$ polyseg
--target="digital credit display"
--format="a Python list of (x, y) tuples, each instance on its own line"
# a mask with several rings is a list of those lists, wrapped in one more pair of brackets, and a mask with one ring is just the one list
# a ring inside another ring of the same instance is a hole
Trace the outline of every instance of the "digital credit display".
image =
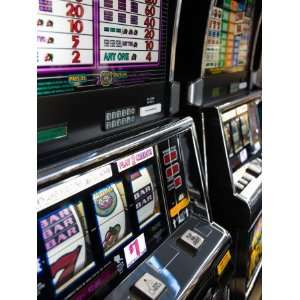
[(165, 75), (166, 59), (167, 15), (167, 0), (73, 0), (69, 1), (63, 0), (38, 0), (37, 29), (37, 57), (38, 91), (39, 96), (65, 93), (100, 88), (121, 86), (163, 80)]

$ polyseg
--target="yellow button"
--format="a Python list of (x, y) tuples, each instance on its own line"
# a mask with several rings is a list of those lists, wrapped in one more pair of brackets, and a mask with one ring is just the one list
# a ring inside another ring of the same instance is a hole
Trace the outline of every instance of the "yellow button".
[(185, 198), (183, 199), (173, 207), (170, 210), (170, 215), (172, 218), (179, 214), (180, 211), (185, 208), (189, 205), (189, 199), (187, 198)]
[(231, 259), (231, 255), (229, 250), (228, 250), (220, 262), (217, 267), (217, 272), (219, 276), (221, 275)]

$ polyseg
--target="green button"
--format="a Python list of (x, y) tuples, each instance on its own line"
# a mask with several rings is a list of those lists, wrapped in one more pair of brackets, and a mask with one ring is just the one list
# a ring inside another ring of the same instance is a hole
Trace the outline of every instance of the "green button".
[(60, 127), (55, 127), (46, 129), (42, 129), (38, 130), (37, 137), (37, 143), (39, 144), (67, 137), (67, 127), (65, 126), (58, 126)]

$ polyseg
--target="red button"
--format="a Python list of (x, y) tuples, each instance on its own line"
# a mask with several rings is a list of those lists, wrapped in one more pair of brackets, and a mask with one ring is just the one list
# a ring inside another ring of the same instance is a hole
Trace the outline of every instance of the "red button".
[(175, 151), (171, 151), (170, 155), (171, 153), (171, 161), (173, 161), (177, 160), (177, 150), (173, 150)]
[(175, 187), (176, 188), (180, 188), (178, 187), (182, 186), (182, 180), (181, 176), (177, 176), (179, 177), (176, 177), (174, 181)]
[(166, 174), (167, 178), (169, 178), (173, 176), (172, 165), (170, 168), (169, 166), (166, 170)]
[(169, 164), (171, 160), (170, 153), (168, 153), (163, 156), (164, 164), (165, 165)]
[(179, 163), (177, 163), (172, 166), (173, 175), (177, 175), (175, 174), (179, 173), (180, 169)]

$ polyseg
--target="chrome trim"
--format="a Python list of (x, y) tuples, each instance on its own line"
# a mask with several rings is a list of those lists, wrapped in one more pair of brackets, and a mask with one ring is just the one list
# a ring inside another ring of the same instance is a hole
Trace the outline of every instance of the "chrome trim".
[(246, 203), (249, 209), (251, 215), (252, 213), (252, 209), (253, 205), (252, 205), (254, 198), (256, 201), (257, 196), (260, 194), (262, 194), (262, 184), (260, 184), (257, 188), (253, 194), (252, 194), (250, 199), (245, 198), (244, 196), (236, 192), (234, 194), (237, 198)]
[(256, 71), (254, 70), (253, 69), (254, 60), (255, 54), (255, 50), (257, 45), (258, 39), (258, 37), (260, 29), (262, 22), (262, 13), (259, 18), (259, 19), (256, 30), (254, 37), (253, 43), (252, 50), (250, 65), (250, 72)]
[(262, 91), (258, 90), (260, 91), (255, 91), (250, 93), (247, 95), (241, 97), (235, 98), (229, 97), (227, 102), (217, 106), (218, 109), (222, 112), (226, 111), (224, 110), (229, 110), (246, 103), (249, 102), (256, 100), (254, 99), (262, 98)]
[[(162, 167), (161, 164), (159, 160), (160, 154), (159, 156), (159, 151), (157, 145), (155, 145), (154, 149), (156, 156), (156, 160), (159, 167), (158, 168), (158, 172), (160, 176), (160, 178), (164, 178), (163, 175), (164, 177), (162, 170), (161, 171)], [(164, 181), (161, 182), (161, 183), (163, 187), (162, 190), (163, 204), (165, 211), (168, 212), (169, 208), (168, 210), (167, 203), (168, 203), (167, 200), (164, 183)], [(166, 217), (169, 231), (169, 233), (172, 233), (172, 225), (170, 219), (170, 218)]]
[(228, 173), (229, 171), (229, 176), (230, 178), (233, 191), (233, 194), (237, 193), (236, 192), (235, 186), (234, 184), (232, 170), (230, 164), (230, 162), (227, 149), (225, 136), (224, 134), (222, 118), (221, 112), (218, 106), (217, 109), (217, 110), (219, 122), (221, 133), (222, 134), (223, 146), (225, 153), (227, 165)]
[(114, 155), (122, 154), (124, 152), (155, 139), (163, 135), (171, 133), (172, 131), (181, 130), (185, 129), (195, 123), (191, 117), (186, 117), (186, 118), (176, 121), (170, 124), (164, 125), (158, 128), (156, 127), (142, 133), (134, 137), (130, 137), (118, 142), (109, 145), (110, 150), (106, 150), (107, 146), (82, 154), (66, 160), (45, 168), (38, 170), (38, 175), (37, 184), (38, 186), (58, 179), (71, 173), (100, 162)]
[(201, 114), (202, 132), (203, 144), (202, 142), (203, 148), (203, 158), (205, 173), (205, 180), (207, 191), (209, 191), (208, 173), (208, 167), (207, 150), (206, 143), (205, 126), (205, 116), (203, 112)]
[(256, 225), (261, 218), (262, 220), (262, 209), (258, 214), (255, 219), (252, 223), (249, 229), (248, 230), (249, 234), (251, 232)]
[(180, 19), (182, 3), (182, 0), (178, 0), (177, 3), (175, 14), (175, 18), (174, 23), (172, 37), (171, 50), (170, 67), (169, 76), (169, 80), (172, 84), (174, 81), (175, 66), (176, 58), (177, 43), (178, 35), (178, 31)]
[(187, 287), (184, 288), (182, 292), (178, 295), (178, 300), (185, 299), (186, 299), (190, 292), (199, 281), (200, 277), (210, 268), (217, 254), (220, 253), (221, 248), (225, 241), (229, 236), (227, 231), (218, 225), (219, 226), (215, 226), (218, 224), (214, 223), (210, 223), (217, 229), (224, 233), (223, 234), (219, 241), (214, 248), (206, 258), (203, 263), (195, 274), (190, 281), (191, 284)]
[(201, 106), (203, 103), (203, 86), (204, 82), (203, 79), (199, 78), (190, 83), (188, 87), (188, 91), (187, 100), (188, 104), (197, 106)]
[(209, 204), (208, 205), (209, 197), (208, 190), (207, 190), (205, 185), (203, 182), (203, 177), (205, 177), (205, 174), (203, 174), (203, 170), (201, 164), (200, 165), (201, 160), (199, 156), (200, 152), (198, 139), (195, 123), (193, 122), (191, 131), (192, 133), (194, 147), (197, 163), (198, 169), (200, 172), (200, 181), (202, 186), (201, 187), (203, 191), (203, 197), (205, 202), (205, 206), (206, 208), (208, 221), (211, 223), (212, 221), (210, 213)]
[(253, 275), (251, 280), (246, 291), (245, 295), (245, 299), (248, 299), (249, 296), (252, 291), (253, 288), (259, 275), (261, 270), (262, 270), (262, 259), (261, 259), (257, 267), (254, 275)]

